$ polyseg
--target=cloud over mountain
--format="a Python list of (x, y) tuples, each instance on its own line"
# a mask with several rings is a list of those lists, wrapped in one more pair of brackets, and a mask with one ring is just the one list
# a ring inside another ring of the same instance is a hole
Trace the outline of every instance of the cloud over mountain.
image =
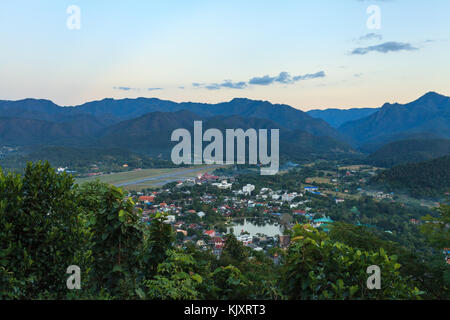
[(211, 83), (207, 84), (203, 83), (192, 83), (193, 88), (202, 88), (210, 90), (219, 90), (224, 88), (233, 89), (244, 89), (251, 85), (266, 86), (276, 84), (293, 84), (299, 81), (308, 80), (327, 77), (325, 71), (320, 71), (315, 73), (310, 73), (302, 75), (293, 76), (288, 72), (280, 72), (280, 74), (273, 76), (266, 75), (261, 77), (253, 77), (247, 82), (242, 81), (238, 82), (234, 82), (230, 80), (226, 80), (221, 83)]

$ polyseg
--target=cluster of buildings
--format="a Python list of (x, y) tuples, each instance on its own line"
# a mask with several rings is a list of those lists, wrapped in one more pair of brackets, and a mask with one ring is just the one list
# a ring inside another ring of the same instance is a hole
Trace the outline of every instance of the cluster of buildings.
[[(202, 206), (208, 206), (208, 212), (213, 212), (225, 218), (226, 223), (230, 223), (233, 217), (241, 217), (242, 212), (252, 212), (256, 209), (270, 221), (279, 221), (287, 214), (302, 217), (316, 228), (320, 227), (326, 231), (326, 226), (334, 221), (319, 213), (312, 212), (312, 208), (307, 206), (311, 200), (306, 197), (306, 193), (319, 191), (318, 187), (304, 188), (305, 193), (293, 192), (286, 192), (282, 190), (273, 190), (267, 187), (260, 188), (259, 192), (256, 192), (256, 186), (252, 184), (244, 184), (241, 189), (232, 188), (235, 182), (233, 179), (221, 179), (220, 177), (209, 174), (205, 174), (199, 177), (185, 180), (177, 183), (175, 188), (187, 187), (197, 185), (210, 185), (219, 189), (230, 191), (220, 194), (221, 201), (219, 203), (217, 193), (206, 191), (202, 194), (192, 194), (192, 189), (183, 189), (183, 193), (187, 196), (182, 199), (173, 199), (172, 203), (156, 203), (159, 193), (170, 194), (173, 190), (167, 190), (155, 191), (149, 194), (138, 193), (137, 202), (143, 209), (143, 215), (142, 220), (147, 223), (151, 223), (151, 214), (158, 212), (163, 212), (167, 214), (166, 223), (171, 224), (176, 233), (181, 235), (176, 237), (180, 246), (190, 242), (205, 250), (210, 250), (219, 257), (225, 244), (225, 234), (211, 228), (205, 218), (208, 214), (203, 211), (190, 209), (194, 200)], [(291, 241), (289, 237), (281, 235), (275, 237), (262, 234), (252, 235), (243, 232), (237, 235), (237, 239), (246, 246), (258, 251), (263, 251), (275, 246), (283, 248), (287, 247)]]

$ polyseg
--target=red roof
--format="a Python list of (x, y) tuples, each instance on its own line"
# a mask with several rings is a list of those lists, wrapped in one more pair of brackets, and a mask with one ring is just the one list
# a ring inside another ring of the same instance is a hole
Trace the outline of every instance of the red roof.
[(200, 177), (200, 180), (216, 180), (220, 178), (218, 176), (214, 176), (207, 173), (206, 173)]
[(145, 201), (152, 202), (154, 201), (154, 197), (152, 196), (141, 196), (140, 198), (139, 196), (139, 201)]

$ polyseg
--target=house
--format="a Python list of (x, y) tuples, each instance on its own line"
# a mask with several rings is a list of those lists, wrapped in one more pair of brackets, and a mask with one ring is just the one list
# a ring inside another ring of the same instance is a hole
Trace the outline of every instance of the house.
[(216, 235), (215, 230), (208, 230), (204, 232), (204, 234), (210, 236), (208, 237), (214, 238)]
[(299, 195), (295, 192), (293, 193), (284, 193), (281, 198), (282, 200), (282, 201), (286, 202), (290, 202)]
[(315, 219), (313, 221), (313, 227), (317, 228), (319, 227), (324, 226), (330, 223), (333, 223), (334, 221), (328, 217), (324, 216), (326, 217)]
[(271, 213), (272, 216), (276, 216), (281, 217), (282, 214), (280, 213)]
[(205, 217), (206, 214), (205, 213), (201, 211), (202, 212), (198, 212), (197, 215), (200, 219), (201, 218)]
[(251, 184), (247, 184), (247, 185), (243, 187), (242, 192), (243, 194), (247, 195), (251, 195), (251, 193), (255, 190), (255, 186)]
[(163, 222), (167, 223), (171, 223), (169, 224), (174, 223), (175, 223), (176, 217), (172, 215), (168, 215), (170, 216), (167, 216), (167, 219)]
[(212, 185), (218, 187), (218, 188), (223, 190), (230, 189), (230, 191), (232, 187), (232, 183), (228, 183), (227, 180), (223, 180), (222, 182), (218, 183), (212, 183)]
[(201, 176), (197, 178), (198, 182), (205, 182), (212, 181), (216, 181), (220, 178), (218, 176), (214, 176), (207, 173), (206, 173)]
[(215, 236), (213, 239), (213, 241), (215, 248), (223, 248), (225, 243), (222, 237)]
[(252, 237), (250, 235), (244, 234), (246, 235), (242, 235), (237, 238), (237, 240), (241, 242), (245, 245), (251, 244), (253, 241)]
[(221, 258), (220, 257), (222, 253), (223, 249), (222, 247), (214, 246), (213, 253), (217, 258)]
[(140, 196), (138, 199), (139, 202), (142, 202), (146, 204), (152, 204), (154, 201), (154, 196)]
[(205, 246), (205, 244), (204, 240), (198, 240), (196, 243), (197, 246), (200, 247)]

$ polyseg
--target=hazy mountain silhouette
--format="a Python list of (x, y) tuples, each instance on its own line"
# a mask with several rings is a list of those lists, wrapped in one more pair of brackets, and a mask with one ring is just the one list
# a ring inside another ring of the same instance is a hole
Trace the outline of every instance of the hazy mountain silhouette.
[(387, 103), (380, 109), (370, 116), (343, 124), (339, 129), (342, 133), (352, 137), (355, 141), (361, 145), (370, 143), (381, 142), (385, 143), (401, 139), (408, 139), (418, 135), (431, 134), (437, 137), (450, 138), (450, 98), (433, 92), (429, 92), (415, 101), (404, 105)]
[(337, 128), (348, 121), (352, 121), (364, 118), (378, 111), (378, 108), (352, 108), (350, 109), (335, 109), (315, 110), (311, 110), (307, 112), (310, 116), (314, 118), (318, 118), (323, 120), (330, 124), (332, 127)]

